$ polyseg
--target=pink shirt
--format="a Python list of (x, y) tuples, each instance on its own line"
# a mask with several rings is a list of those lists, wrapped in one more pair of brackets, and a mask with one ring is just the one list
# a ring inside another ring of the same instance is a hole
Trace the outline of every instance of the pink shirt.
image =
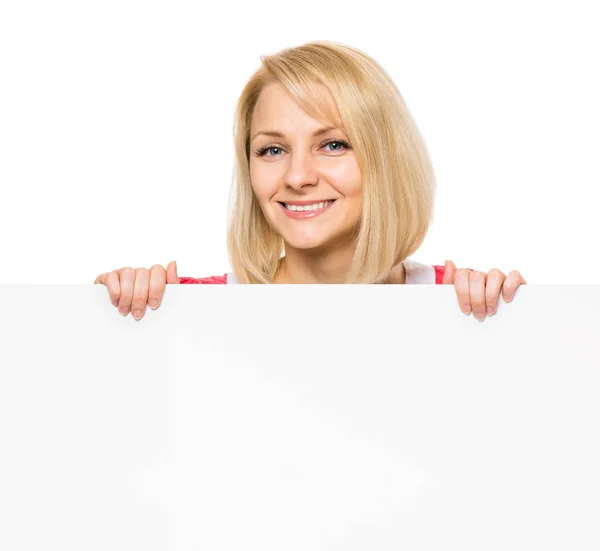
[[(434, 265), (430, 266), (416, 262), (410, 259), (406, 259), (403, 263), (406, 275), (405, 284), (442, 284), (444, 272), (444, 266)], [(234, 273), (229, 273), (219, 276), (213, 276), (202, 278), (180, 277), (180, 284), (234, 284), (239, 282)]]

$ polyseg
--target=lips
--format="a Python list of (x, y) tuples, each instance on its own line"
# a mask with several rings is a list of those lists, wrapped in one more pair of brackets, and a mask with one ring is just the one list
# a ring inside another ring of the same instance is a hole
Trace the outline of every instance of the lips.
[[(301, 220), (307, 219), (311, 219), (321, 215), (326, 212), (334, 206), (337, 200), (333, 200), (331, 204), (327, 205), (320, 209), (307, 211), (291, 211), (285, 207), (283, 203), (279, 202), (280, 207), (286, 216), (292, 219)], [(322, 201), (315, 201), (313, 202), (298, 202), (286, 203), (293, 205), (305, 205), (316, 204)]]
[(335, 201), (335, 199), (314, 199), (316, 200), (294, 201), (279, 201), (280, 203), (288, 205), (301, 206), (313, 205), (316, 204), (323, 203), (331, 201)]

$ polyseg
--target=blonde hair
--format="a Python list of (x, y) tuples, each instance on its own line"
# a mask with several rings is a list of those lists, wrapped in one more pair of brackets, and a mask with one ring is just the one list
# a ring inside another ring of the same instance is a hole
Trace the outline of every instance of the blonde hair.
[[(346, 283), (382, 283), (395, 266), (413, 254), (423, 242), (433, 219), (434, 196), (436, 187), (434, 172), (425, 144), (397, 87), (381, 66), (366, 54), (352, 47), (329, 41), (315, 41), (268, 56), (261, 56), (262, 66), (251, 76), (237, 103), (234, 122), (235, 164), (230, 198), (227, 242), (231, 268), (241, 283), (271, 283), (275, 276), (284, 246), (283, 239), (268, 224), (251, 186), (249, 165), (250, 155), (250, 129), (254, 108), (264, 87), (273, 82), (281, 83), (300, 106), (316, 119), (329, 121), (345, 131), (356, 155), (362, 178), (362, 218), (355, 237), (356, 248)], [(316, 87), (317, 83), (326, 86), (335, 100), (341, 118), (339, 122)]]

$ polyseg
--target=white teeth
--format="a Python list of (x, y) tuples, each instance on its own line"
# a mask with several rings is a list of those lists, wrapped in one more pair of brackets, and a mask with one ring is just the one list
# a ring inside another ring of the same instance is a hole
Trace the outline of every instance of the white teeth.
[(334, 201), (330, 200), (331, 201), (321, 202), (316, 204), (303, 206), (292, 205), (284, 204), (287, 209), (291, 211), (309, 211), (318, 210), (330, 205)]

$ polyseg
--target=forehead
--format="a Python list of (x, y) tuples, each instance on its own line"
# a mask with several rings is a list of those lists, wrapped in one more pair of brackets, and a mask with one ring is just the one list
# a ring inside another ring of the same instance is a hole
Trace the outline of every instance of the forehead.
[[(263, 89), (255, 106), (251, 124), (253, 130), (266, 125), (281, 127), (291, 123), (295, 125), (304, 124), (311, 127), (317, 125), (319, 121), (311, 116), (294, 98), (281, 83), (276, 82), (269, 84)], [(320, 99), (326, 104), (335, 117), (334, 122), (340, 123), (340, 115), (335, 100), (327, 88), (320, 84), (316, 84)], [(324, 118), (321, 122), (325, 122)]]

